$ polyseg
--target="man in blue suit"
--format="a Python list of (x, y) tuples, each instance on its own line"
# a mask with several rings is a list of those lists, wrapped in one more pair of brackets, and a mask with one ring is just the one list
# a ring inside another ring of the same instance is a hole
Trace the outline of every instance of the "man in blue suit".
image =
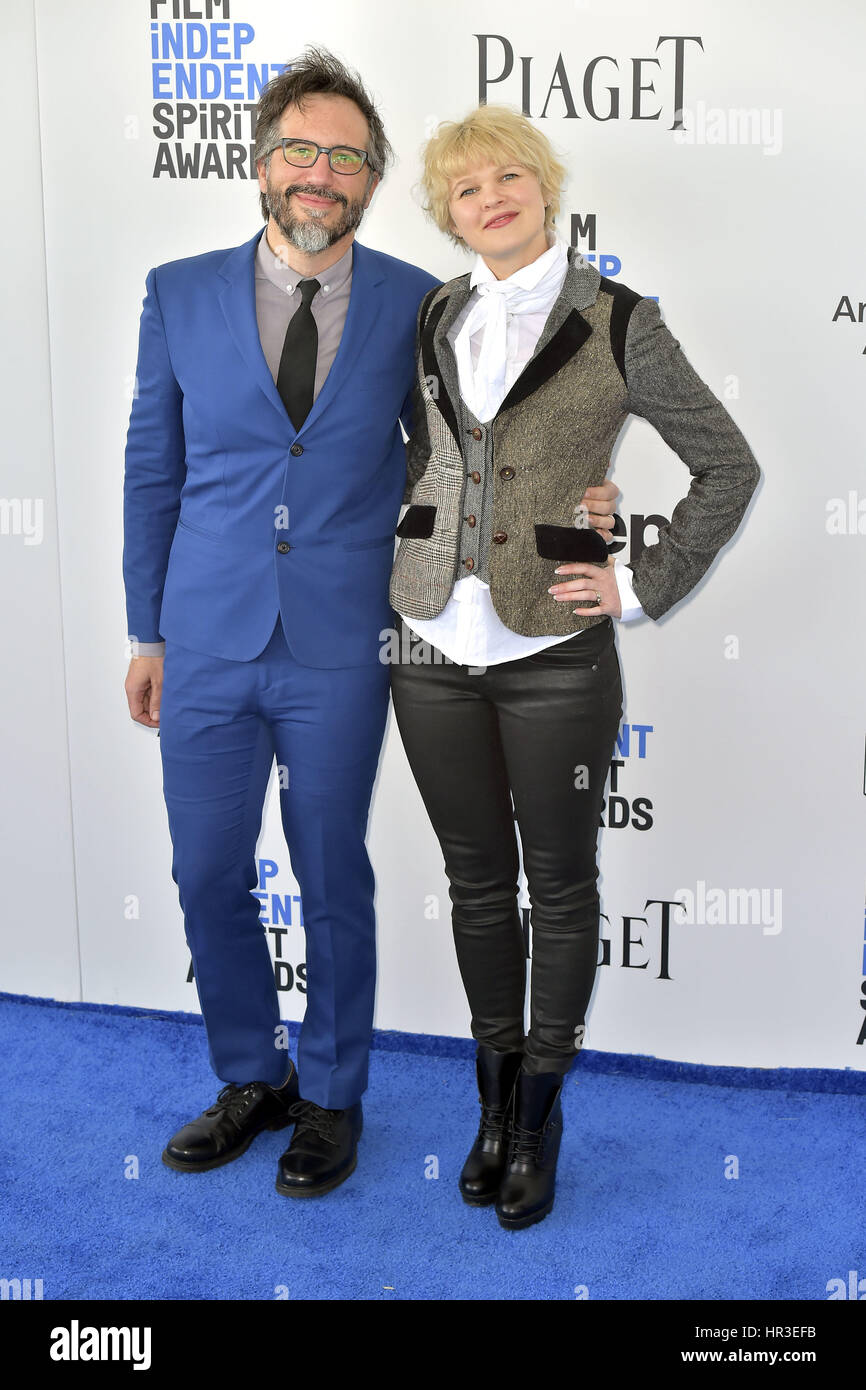
[[(240, 1156), (260, 1131), (295, 1124), (294, 1137), (279, 1163), (277, 1190), (289, 1196), (317, 1195), (337, 1187), (354, 1169), (367, 1078), (375, 989), (374, 879), (364, 843), (369, 805), (385, 725), (389, 685), (378, 634), (395, 623), (387, 597), (396, 525), (407, 476), (400, 420), (410, 433), (416, 318), (421, 299), (439, 281), (419, 268), (354, 242), (355, 232), (392, 154), (379, 117), (360, 80), (324, 50), (313, 49), (267, 85), (259, 104), (255, 145), (265, 227), (242, 245), (160, 265), (147, 278), (126, 455), (123, 564), (132, 655), (126, 689), (132, 718), (160, 731), (163, 782), (178, 891), (214, 1071), (225, 1083), (215, 1103), (171, 1138), (162, 1156), (179, 1171), (211, 1170)], [(282, 823), (303, 902), (307, 965), (307, 1004), (295, 1068), (284, 1047), (272, 964), (259, 912), (255, 850), (274, 754), (278, 762)]]
[[(176, 883), (214, 1070), (226, 1084), (214, 1105), (172, 1138), (162, 1157), (174, 1169), (201, 1172), (235, 1159), (261, 1130), (297, 1122), (292, 1142), (279, 1164), (278, 1191), (303, 1196), (329, 1191), (354, 1169), (373, 1018), (375, 975), (374, 879), (364, 843), (368, 811), (388, 706), (388, 669), (379, 658), (379, 632), (395, 621), (387, 599), (395, 529), (405, 485), (405, 450), (398, 420), (409, 423), (416, 314), (423, 295), (439, 281), (417, 267), (355, 243), (355, 231), (392, 154), (380, 120), (363, 87), (332, 55), (314, 50), (271, 82), (259, 102), (256, 151), (265, 227), (243, 245), (161, 265), (148, 274), (126, 455), (123, 565), (133, 657), (126, 686), (132, 717), (159, 730)], [(307, 1005), (295, 1070), (282, 1042), (273, 969), (256, 897), (255, 849), (274, 753), (279, 767), (282, 821), (302, 899), (307, 946)]]

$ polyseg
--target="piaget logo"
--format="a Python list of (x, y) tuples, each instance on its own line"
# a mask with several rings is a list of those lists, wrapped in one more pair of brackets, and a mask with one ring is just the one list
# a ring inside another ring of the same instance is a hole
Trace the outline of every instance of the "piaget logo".
[(131, 1361), (134, 1370), (148, 1370), (151, 1364), (151, 1327), (81, 1327), (77, 1319), (72, 1321), (69, 1327), (55, 1327), (51, 1332), (50, 1358), (56, 1361)]

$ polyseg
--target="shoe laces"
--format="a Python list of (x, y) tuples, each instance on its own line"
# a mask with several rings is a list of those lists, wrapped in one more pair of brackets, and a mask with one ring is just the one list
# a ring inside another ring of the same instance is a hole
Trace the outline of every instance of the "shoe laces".
[(510, 1106), (496, 1107), (482, 1105), (482, 1110), (478, 1138), (481, 1142), (487, 1138), (496, 1140), (502, 1138), (507, 1133), (510, 1116)]
[(302, 1129), (312, 1130), (327, 1142), (334, 1145), (338, 1142), (334, 1135), (334, 1128), (344, 1111), (338, 1109), (334, 1110), (325, 1109), (310, 1101), (301, 1099), (288, 1107), (287, 1113), (296, 1120), (295, 1138)]
[(545, 1134), (544, 1127), (540, 1130), (526, 1130), (513, 1121), (512, 1126), (509, 1162), (536, 1158), (541, 1148)]
[(206, 1113), (212, 1115), (223, 1109), (233, 1119), (237, 1119), (256, 1098), (257, 1083), (248, 1083), (240, 1088), (234, 1083), (228, 1083), (219, 1093), (216, 1102), (210, 1107)]

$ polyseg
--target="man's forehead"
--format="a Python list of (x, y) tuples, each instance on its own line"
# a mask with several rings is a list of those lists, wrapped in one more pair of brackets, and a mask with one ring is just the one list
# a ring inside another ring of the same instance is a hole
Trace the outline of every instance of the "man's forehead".
[(333, 121), (366, 131), (367, 123), (363, 114), (353, 101), (347, 98), (330, 94), (312, 94), (305, 98), (302, 107), (292, 103), (285, 107), (280, 118), (280, 128), (285, 131), (304, 134), (316, 124), (324, 120)]

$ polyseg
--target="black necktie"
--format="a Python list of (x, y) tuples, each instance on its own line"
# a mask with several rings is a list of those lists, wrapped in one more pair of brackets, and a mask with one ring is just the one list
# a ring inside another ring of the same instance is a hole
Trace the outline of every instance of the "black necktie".
[(283, 345), (276, 384), (289, 416), (296, 430), (300, 430), (313, 405), (318, 342), (318, 334), (310, 303), (321, 285), (315, 278), (299, 281), (301, 303), (290, 320)]

